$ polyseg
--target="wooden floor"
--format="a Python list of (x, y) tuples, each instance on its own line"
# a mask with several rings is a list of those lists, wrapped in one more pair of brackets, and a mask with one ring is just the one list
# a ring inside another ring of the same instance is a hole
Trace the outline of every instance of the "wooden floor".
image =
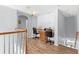
[(48, 42), (47, 44), (42, 42), (38, 39), (37, 40), (33, 39), (28, 39), (27, 42), (27, 54), (77, 54), (78, 51), (74, 49), (62, 46), (60, 46), (50, 45)]

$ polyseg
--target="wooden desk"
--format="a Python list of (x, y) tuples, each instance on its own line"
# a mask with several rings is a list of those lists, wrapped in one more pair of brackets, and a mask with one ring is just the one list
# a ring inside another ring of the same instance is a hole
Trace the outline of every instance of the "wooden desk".
[(46, 42), (46, 38), (45, 31), (41, 31), (39, 32), (40, 34), (40, 38), (39, 38), (41, 41)]
[(40, 35), (39, 39), (41, 40), (39, 41), (46, 42), (46, 37), (44, 29), (41, 29), (37, 28), (37, 32), (38, 31)]
[[(37, 31), (38, 31), (40, 35), (39, 39), (44, 42), (46, 42), (48, 40), (46, 35), (46, 31), (45, 33), (44, 29), (37, 29)], [(51, 31), (54, 32), (54, 30)], [(49, 31), (50, 31), (50, 30), (49, 29)]]

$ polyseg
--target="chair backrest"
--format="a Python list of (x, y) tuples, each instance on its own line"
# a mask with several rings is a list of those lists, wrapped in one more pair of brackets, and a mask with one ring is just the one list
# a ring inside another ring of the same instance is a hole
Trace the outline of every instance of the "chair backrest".
[(44, 31), (46, 31), (46, 28), (44, 28)]
[(54, 37), (54, 32), (52, 32), (52, 29), (48, 29), (46, 32), (46, 36), (49, 37)]
[(35, 28), (33, 28), (33, 34), (36, 34), (37, 33), (37, 29)]
[(44, 28), (44, 31), (47, 31), (48, 28)]

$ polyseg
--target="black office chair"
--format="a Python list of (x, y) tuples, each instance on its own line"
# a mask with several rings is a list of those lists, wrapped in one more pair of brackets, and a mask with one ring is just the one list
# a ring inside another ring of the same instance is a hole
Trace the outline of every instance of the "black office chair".
[(33, 32), (35, 40), (36, 38), (40, 38), (36, 35), (40, 34), (38, 33), (36, 28), (33, 28)]
[(51, 46), (52, 42), (54, 45), (54, 41), (51, 41), (50, 38), (54, 37), (54, 32), (52, 32), (52, 29), (48, 29), (47, 31), (46, 29), (46, 35), (48, 39), (46, 42), (47, 44), (49, 42)]

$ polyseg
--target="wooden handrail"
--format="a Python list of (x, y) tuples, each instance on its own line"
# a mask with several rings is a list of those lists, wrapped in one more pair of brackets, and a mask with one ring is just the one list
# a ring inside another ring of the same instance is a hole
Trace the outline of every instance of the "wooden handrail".
[[(3, 36), (4, 37), (4, 53), (5, 53), (5, 36), (6, 36), (6, 34), (9, 34), (10, 35), (10, 34), (24, 33), (24, 38), (22, 38), (23, 35), (21, 34), (22, 35), (21, 37), (21, 39), (23, 39), (24, 41), (23, 41), (23, 49), (25, 53), (27, 53), (27, 46), (26, 45), (27, 45), (27, 41), (26, 40), (27, 40), (27, 29), (16, 29), (15, 31), (11, 31), (11, 32), (0, 32), (0, 35), (5, 35)], [(9, 39), (8, 39), (9, 40), (9, 49), (10, 49), (10, 36), (9, 36)], [(14, 41), (14, 38), (13, 38), (13, 41)], [(9, 53), (10, 53), (10, 50), (9, 50)], [(13, 46), (13, 47), (15, 47)], [(14, 43), (13, 43), (14, 44)], [(14, 48), (13, 48), (14, 49)], [(14, 52), (13, 52), (14, 53)]]
[(11, 34), (23, 32), (27, 32), (27, 30), (25, 29), (16, 29), (16, 31), (6, 32), (0, 32), (0, 35)]

